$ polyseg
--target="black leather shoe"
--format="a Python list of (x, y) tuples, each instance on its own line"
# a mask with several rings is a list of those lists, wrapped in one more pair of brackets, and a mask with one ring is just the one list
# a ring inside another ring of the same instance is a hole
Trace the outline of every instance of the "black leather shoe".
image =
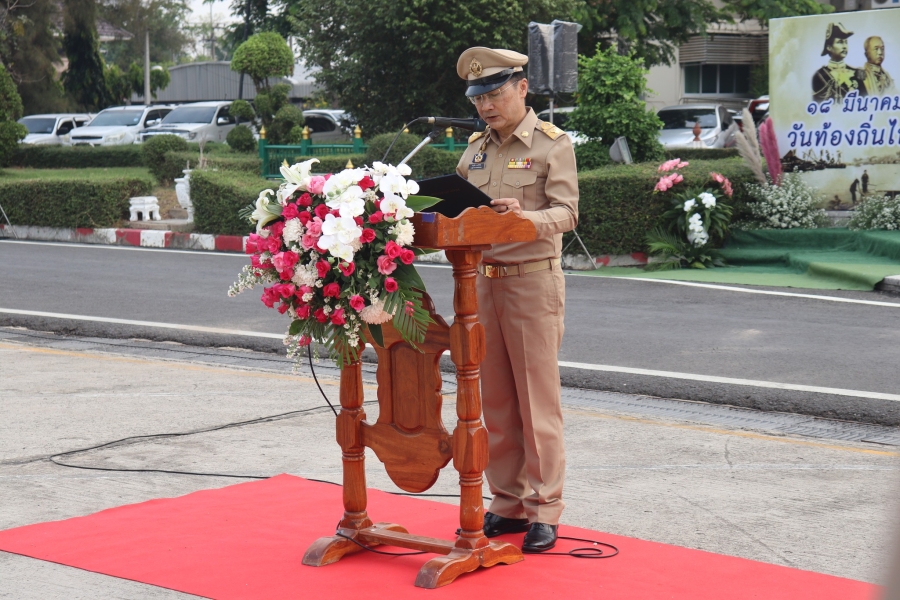
[(502, 517), (487, 511), (484, 516), (484, 533), (486, 537), (490, 538), (509, 533), (521, 533), (527, 531), (529, 527), (529, 523), (527, 519), (514, 519)]
[(551, 549), (555, 546), (557, 539), (557, 533), (558, 525), (550, 525), (542, 523), (532, 523), (528, 529), (523, 542), (522, 551), (528, 553), (540, 553)]

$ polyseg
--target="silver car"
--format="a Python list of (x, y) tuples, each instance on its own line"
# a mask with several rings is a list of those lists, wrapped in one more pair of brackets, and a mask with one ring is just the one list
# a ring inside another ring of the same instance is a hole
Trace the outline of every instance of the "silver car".
[(330, 109), (312, 109), (303, 111), (305, 126), (309, 127), (310, 139), (316, 142), (348, 142), (352, 136), (352, 127), (349, 127), (350, 116), (344, 110)]
[(83, 126), (91, 121), (91, 115), (85, 114), (39, 114), (20, 118), (18, 122), (26, 127), (28, 134), (20, 143), (38, 145), (66, 145), (70, 143), (70, 135), (73, 130)]
[(215, 142), (224, 142), (228, 133), (236, 126), (236, 118), (229, 113), (231, 101), (205, 101), (181, 105), (177, 107), (164, 117), (160, 123), (141, 131), (140, 136), (141, 140), (145, 141), (156, 135), (173, 134), (192, 142), (208, 141)]
[(719, 104), (689, 104), (665, 107), (656, 114), (663, 123), (663, 127), (659, 134), (659, 141), (665, 148), (678, 148), (692, 145), (694, 138), (693, 129), (698, 122), (701, 130), (699, 136), (701, 141), (705, 147), (714, 148), (725, 148), (733, 146), (735, 142), (735, 134), (738, 130), (738, 126), (724, 106)]
[(157, 123), (172, 110), (172, 106), (158, 105), (147, 106), (141, 105), (111, 107), (103, 110), (87, 125), (73, 132), (70, 136), (72, 145), (106, 146), (132, 144), (137, 140), (138, 132), (144, 127)]

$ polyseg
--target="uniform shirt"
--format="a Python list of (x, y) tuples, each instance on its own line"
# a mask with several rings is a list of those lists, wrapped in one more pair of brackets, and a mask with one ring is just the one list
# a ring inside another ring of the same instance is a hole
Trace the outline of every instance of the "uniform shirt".
[[(538, 119), (529, 107), (526, 116), (511, 135), (501, 144), (496, 132), (491, 131), (489, 136), (474, 134), (457, 167), (457, 172), (493, 199), (506, 198), (518, 198), (523, 216), (535, 224), (538, 240), (522, 243), (496, 244), (482, 255), (484, 262), (514, 264), (561, 256), (562, 234), (575, 228), (578, 216), (578, 193), (576, 164), (572, 144), (567, 135), (557, 128)], [(483, 147), (483, 161), (475, 162), (476, 155)]]

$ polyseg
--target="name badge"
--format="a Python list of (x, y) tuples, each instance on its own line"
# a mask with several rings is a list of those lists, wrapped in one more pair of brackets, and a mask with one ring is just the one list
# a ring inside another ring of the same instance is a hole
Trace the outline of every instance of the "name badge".
[(532, 165), (531, 158), (515, 158), (510, 160), (507, 166), (508, 169), (530, 169)]
[(485, 169), (485, 164), (483, 163), (471, 163), (469, 166), (469, 170)]
[(470, 170), (484, 169), (485, 165), (486, 153), (482, 152), (478, 152), (473, 157), (472, 162), (469, 166)]

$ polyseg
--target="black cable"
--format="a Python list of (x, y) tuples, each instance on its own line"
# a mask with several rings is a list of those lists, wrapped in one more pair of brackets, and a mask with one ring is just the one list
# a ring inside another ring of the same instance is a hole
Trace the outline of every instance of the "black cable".
[(314, 371), (312, 355), (311, 344), (307, 346), (308, 352), (308, 356), (310, 368), (312, 374), (315, 382), (320, 392), (328, 405), (337, 418), (338, 414), (334, 406), (333, 406), (322, 388)]
[(415, 124), (419, 120), (417, 118), (403, 126), (395, 136), (384, 155), (381, 162), (385, 162), (387, 159), (390, 151), (401, 134), (411, 125)]
[(335, 533), (336, 536), (347, 540), (367, 551), (378, 554), (392, 556), (405, 556), (426, 554), (426, 551), (398, 552), (389, 552), (375, 549), (374, 547), (366, 545), (355, 539), (340, 532), (339, 530), (340, 526), (340, 521)]
[[(559, 535), (558, 539), (586, 542), (594, 545), (590, 547), (584, 547), (574, 548), (566, 552), (547, 552), (533, 553), (536, 555), (564, 556), (570, 556), (575, 558), (590, 559), (602, 559), (614, 557), (619, 553), (619, 548), (610, 544), (589, 539), (564, 536)], [(613, 550), (613, 554), (605, 554), (602, 548), (598, 548), (597, 546), (609, 548)]]

